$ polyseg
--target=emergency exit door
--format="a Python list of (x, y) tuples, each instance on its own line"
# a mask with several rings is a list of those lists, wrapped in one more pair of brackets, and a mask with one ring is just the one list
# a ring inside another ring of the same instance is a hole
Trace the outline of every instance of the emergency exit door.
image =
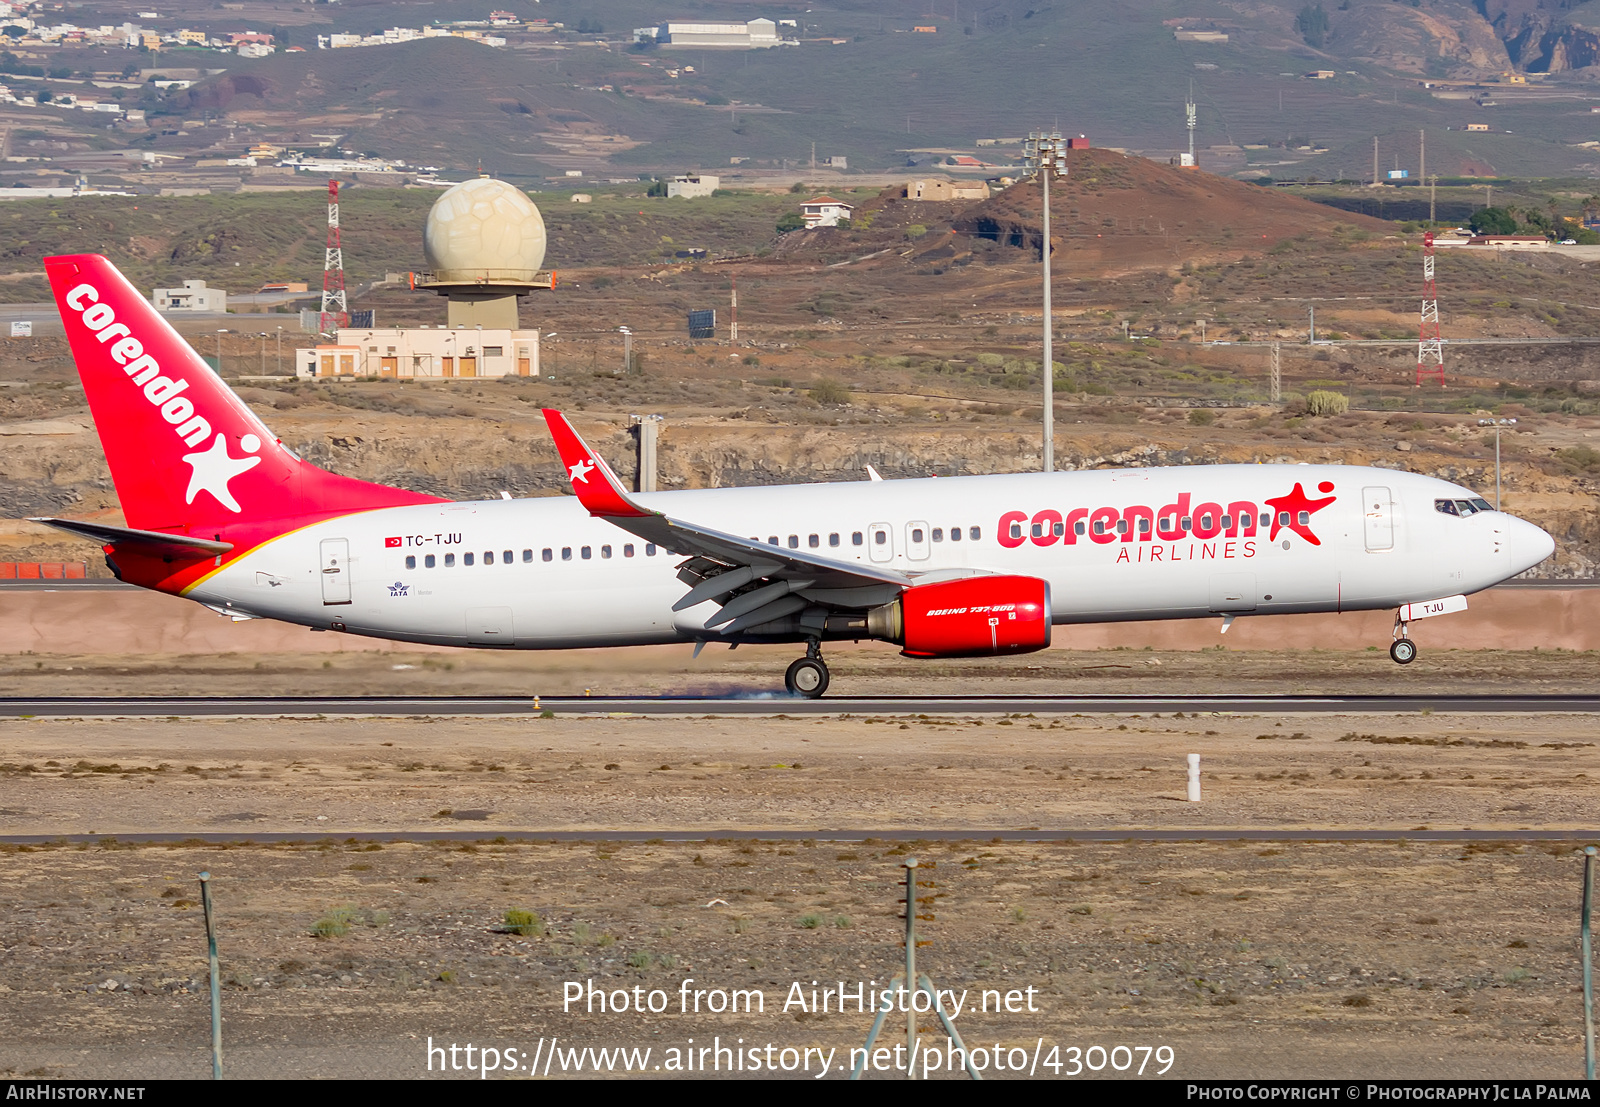
[(320, 544), (322, 593), (325, 605), (351, 604), (351, 587), (349, 567), (349, 544), (347, 539), (324, 539)]

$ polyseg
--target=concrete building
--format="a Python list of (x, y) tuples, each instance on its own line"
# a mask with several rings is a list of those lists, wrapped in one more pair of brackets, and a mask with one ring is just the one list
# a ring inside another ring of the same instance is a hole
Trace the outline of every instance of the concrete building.
[(155, 288), (152, 294), (152, 302), (159, 312), (166, 314), (185, 313), (221, 313), (227, 311), (227, 294), (225, 290), (208, 288), (204, 280), (184, 280), (182, 288)]
[(801, 213), (807, 229), (814, 229), (820, 227), (836, 227), (840, 221), (850, 219), (853, 214), (853, 206), (826, 196), (821, 196), (801, 204)]
[(539, 330), (513, 330), (441, 326), (437, 328), (341, 330), (338, 342), (295, 350), (295, 373), (299, 378), (372, 377), (403, 379), (442, 379), (516, 376), (539, 377)]
[(1543, 236), (1496, 235), (1478, 235), (1469, 239), (1465, 245), (1475, 247), (1490, 247), (1500, 249), (1547, 249), (1551, 243)]
[(780, 43), (775, 22), (769, 19), (760, 18), (744, 23), (663, 23), (656, 29), (655, 42), (665, 47), (685, 47), (739, 49), (762, 49), (775, 47)]
[(987, 199), (989, 195), (988, 185), (981, 181), (954, 181), (935, 178), (910, 181), (904, 187), (903, 197), (909, 200), (929, 202), (956, 202)]
[(696, 175), (681, 175), (670, 178), (667, 182), (667, 196), (687, 198), (708, 197), (720, 186), (720, 177), (712, 175), (694, 174)]

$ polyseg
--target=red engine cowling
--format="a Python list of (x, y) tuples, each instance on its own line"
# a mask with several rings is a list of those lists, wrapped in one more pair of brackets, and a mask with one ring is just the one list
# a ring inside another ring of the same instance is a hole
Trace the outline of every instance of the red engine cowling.
[(982, 656), (1031, 652), (1049, 647), (1052, 634), (1049, 583), (1039, 578), (994, 575), (975, 577), (911, 587), (893, 602), (869, 612), (868, 625), (873, 636), (901, 644), (905, 656), (924, 658)]

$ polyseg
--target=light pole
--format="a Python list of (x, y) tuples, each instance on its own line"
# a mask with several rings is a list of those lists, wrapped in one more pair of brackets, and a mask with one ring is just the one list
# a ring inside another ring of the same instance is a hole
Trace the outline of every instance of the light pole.
[(1502, 428), (1516, 425), (1518, 421), (1514, 418), (1502, 418), (1498, 419), (1478, 419), (1478, 426), (1493, 427), (1495, 435), (1495, 511), (1501, 511), (1501, 458), (1500, 437)]
[(1050, 183), (1053, 176), (1066, 176), (1068, 169), (1065, 161), (1066, 143), (1059, 132), (1032, 132), (1026, 141), (1024, 152), (1027, 167), (1038, 171), (1042, 186), (1043, 360), (1043, 472), (1052, 472), (1054, 468), (1053, 455), (1053, 327), (1051, 296)]
[(265, 376), (265, 341), (267, 337), (266, 332), (260, 332), (259, 335), (260, 342), (259, 347), (259, 371), (262, 376)]
[(219, 329), (217, 332), (216, 345), (216, 370), (219, 376), (222, 374), (222, 335), (229, 332), (225, 329)]
[(627, 326), (623, 326), (618, 329), (623, 336), (625, 352), (623, 373), (629, 375), (632, 371), (632, 332)]
[(276, 374), (282, 376), (282, 367), (281, 344), (283, 326), (277, 326), (276, 369)]

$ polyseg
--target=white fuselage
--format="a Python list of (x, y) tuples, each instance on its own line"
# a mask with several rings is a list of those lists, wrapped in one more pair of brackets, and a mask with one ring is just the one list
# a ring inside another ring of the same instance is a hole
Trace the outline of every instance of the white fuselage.
[[(1033, 575), (1050, 583), (1054, 623), (1374, 609), (1474, 592), (1512, 576), (1548, 557), (1552, 541), (1538, 528), (1504, 513), (1442, 514), (1436, 500), (1472, 500), (1477, 494), (1435, 478), (1357, 466), (1253, 465), (1090, 471), (666, 492), (637, 496), (641, 505), (698, 525), (850, 563), (872, 564), (929, 580), (975, 572)], [(661, 643), (717, 636), (703, 629), (714, 602), (674, 614), (671, 607), (689, 588), (675, 574), (683, 559), (588, 514), (573, 496), (397, 507), (349, 515), (288, 532), (223, 567), (186, 594), (220, 610), (403, 641), (466, 646), (560, 648)], [(1326, 502), (1276, 528), (1282, 515), (1265, 501), (1286, 497), (1297, 484), (1308, 500)]]

